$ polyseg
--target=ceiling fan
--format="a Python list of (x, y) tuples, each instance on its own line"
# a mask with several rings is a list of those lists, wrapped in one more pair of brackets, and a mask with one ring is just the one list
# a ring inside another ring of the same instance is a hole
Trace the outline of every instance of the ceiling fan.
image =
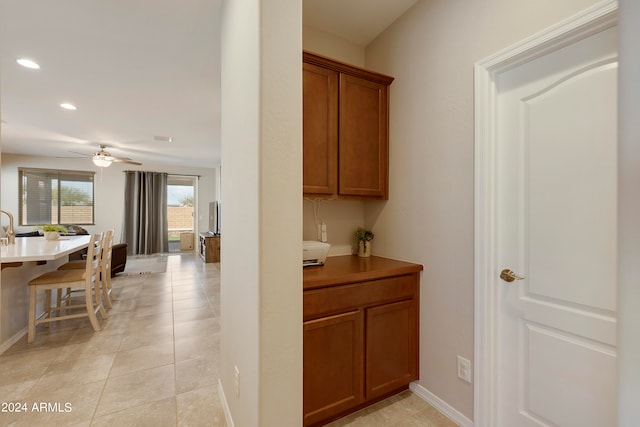
[[(135, 165), (141, 165), (142, 163), (137, 162), (133, 161), (129, 158), (121, 157), (115, 157), (105, 150), (108, 146), (100, 144), (98, 152), (97, 150), (91, 157), (93, 162), (96, 166), (104, 168), (105, 167), (109, 167), (113, 162), (130, 164)], [(76, 153), (79, 154), (88, 155), (81, 153)]]

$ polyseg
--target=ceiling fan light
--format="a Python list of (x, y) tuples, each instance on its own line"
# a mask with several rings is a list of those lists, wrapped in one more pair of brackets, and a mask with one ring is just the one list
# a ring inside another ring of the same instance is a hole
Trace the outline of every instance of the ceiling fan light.
[(99, 167), (109, 167), (111, 164), (111, 160), (102, 156), (93, 156), (92, 160), (95, 165)]
[(26, 58), (21, 58), (16, 60), (16, 62), (24, 67), (32, 69), (38, 69), (41, 67), (36, 62), (30, 59)]

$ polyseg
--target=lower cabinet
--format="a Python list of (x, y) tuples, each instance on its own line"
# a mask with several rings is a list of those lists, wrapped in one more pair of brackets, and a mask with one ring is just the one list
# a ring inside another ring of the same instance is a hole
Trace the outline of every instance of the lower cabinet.
[(366, 395), (369, 399), (385, 395), (406, 385), (418, 377), (417, 366), (418, 345), (416, 303), (415, 299), (370, 308), (366, 310)]
[(364, 397), (363, 388), (363, 373), (361, 367), (364, 362), (364, 344), (362, 314), (359, 310), (309, 321), (304, 323), (304, 351), (303, 363), (305, 367), (314, 367), (310, 369), (304, 369), (303, 382), (305, 425), (311, 425), (332, 415), (341, 413), (362, 403)]
[(418, 377), (418, 274), (333, 287), (304, 292), (303, 362), (304, 426), (320, 425), (402, 390)]
[(205, 263), (220, 262), (220, 242), (221, 236), (208, 233), (200, 233), (199, 238), (199, 250), (200, 256)]

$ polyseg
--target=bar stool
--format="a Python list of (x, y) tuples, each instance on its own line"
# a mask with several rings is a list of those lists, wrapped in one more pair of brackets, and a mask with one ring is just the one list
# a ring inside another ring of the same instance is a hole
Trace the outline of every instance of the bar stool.
[[(101, 255), (100, 274), (100, 278), (102, 293), (106, 307), (112, 309), (111, 293), (112, 295), (111, 271), (113, 240), (114, 229), (111, 229), (104, 232), (103, 242)], [(82, 260), (75, 260), (66, 263), (57, 268), (60, 270), (66, 270), (85, 269), (85, 262)], [(68, 288), (65, 297), (69, 296), (74, 290)], [(62, 299), (59, 294), (57, 306), (60, 306)]]
[[(35, 336), (36, 325), (62, 320), (84, 317), (88, 317), (94, 330), (99, 332), (100, 328), (96, 315), (99, 311), (104, 319), (106, 316), (106, 311), (103, 306), (98, 285), (101, 263), (101, 256), (103, 241), (102, 234), (93, 234), (91, 237), (84, 269), (58, 270), (45, 273), (29, 282), (30, 295), (28, 329), (28, 343), (33, 343)], [(51, 307), (51, 290), (56, 289), (59, 295), (63, 289), (79, 288), (84, 292), (84, 303), (80, 302), (73, 305), (69, 295), (64, 306)], [(39, 317), (36, 313), (37, 291), (45, 291), (45, 304), (44, 311)], [(84, 309), (79, 313), (69, 313), (73, 310)], [(65, 311), (68, 313), (63, 315), (61, 311)]]

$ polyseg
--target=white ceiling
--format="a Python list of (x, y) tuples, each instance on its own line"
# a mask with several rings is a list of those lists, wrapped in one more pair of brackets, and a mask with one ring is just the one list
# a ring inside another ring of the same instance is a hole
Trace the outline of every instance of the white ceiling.
[[(106, 144), (112, 155), (155, 164), (184, 164), (211, 168), (220, 163), (220, 131), (219, 0), (88, 0), (1, 0), (0, 5), (0, 79), (2, 152), (64, 157), (77, 155), (70, 152), (93, 153), (99, 144)], [(304, 24), (339, 36), (364, 46), (418, 0), (304, 0)], [(40, 64), (40, 70), (31, 70), (16, 64), (16, 58), (29, 57)], [(71, 102), (79, 108), (75, 111), (68, 111), (58, 107), (61, 102)], [(156, 136), (173, 138), (173, 142), (153, 140)]]

